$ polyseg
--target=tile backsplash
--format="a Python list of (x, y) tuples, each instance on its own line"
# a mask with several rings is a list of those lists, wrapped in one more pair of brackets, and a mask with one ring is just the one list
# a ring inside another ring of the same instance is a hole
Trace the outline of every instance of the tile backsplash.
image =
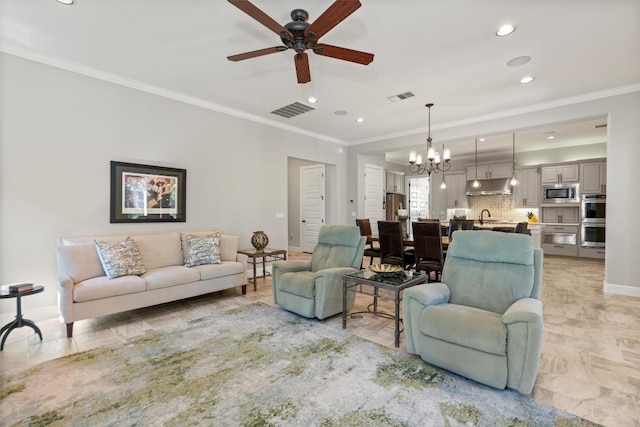
[[(512, 195), (487, 195), (483, 196), (468, 196), (468, 208), (465, 209), (467, 219), (479, 220), (482, 209), (488, 209), (491, 214), (491, 219), (498, 220), (504, 220), (515, 223), (525, 221), (527, 221), (527, 212), (532, 212), (538, 216), (538, 208), (522, 208), (514, 206)], [(456, 211), (453, 209), (448, 209), (447, 219), (451, 219)], [(484, 218), (489, 219), (485, 213)]]

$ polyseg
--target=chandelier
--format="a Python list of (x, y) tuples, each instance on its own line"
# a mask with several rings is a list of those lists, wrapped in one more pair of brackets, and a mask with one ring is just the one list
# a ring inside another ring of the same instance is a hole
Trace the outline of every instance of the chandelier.
[(425, 173), (429, 175), (432, 173), (449, 170), (451, 157), (449, 149), (445, 149), (443, 144), (443, 155), (441, 160), (439, 152), (435, 151), (432, 145), (432, 139), (430, 131), (430, 113), (433, 102), (425, 105), (428, 109), (428, 125), (426, 161), (423, 163), (423, 155), (417, 154), (415, 150), (410, 153), (409, 164), (409, 170), (414, 173), (421, 174)]

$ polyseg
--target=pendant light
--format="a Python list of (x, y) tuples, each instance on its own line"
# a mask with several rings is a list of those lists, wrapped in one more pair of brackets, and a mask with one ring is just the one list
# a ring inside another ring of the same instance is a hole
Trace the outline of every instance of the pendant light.
[(472, 184), (474, 188), (480, 188), (481, 185), (477, 177), (478, 161), (478, 150), (477, 146), (478, 142), (478, 138), (475, 138), (475, 179)]
[(512, 175), (511, 180), (510, 182), (511, 186), (517, 186), (519, 183), (517, 178), (515, 174), (515, 133), (513, 133), (512, 136), (512, 151), (513, 155), (512, 164)]

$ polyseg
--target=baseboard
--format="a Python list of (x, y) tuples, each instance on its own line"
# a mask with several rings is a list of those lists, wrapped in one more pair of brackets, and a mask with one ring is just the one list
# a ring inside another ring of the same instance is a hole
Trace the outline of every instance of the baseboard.
[(288, 251), (298, 252), (302, 252), (300, 248), (298, 247), (289, 246), (288, 249)]
[(604, 283), (604, 293), (607, 294), (622, 295), (627, 296), (636, 297), (640, 298), (640, 287), (626, 285), (622, 285), (612, 284), (606, 282), (602, 282)]

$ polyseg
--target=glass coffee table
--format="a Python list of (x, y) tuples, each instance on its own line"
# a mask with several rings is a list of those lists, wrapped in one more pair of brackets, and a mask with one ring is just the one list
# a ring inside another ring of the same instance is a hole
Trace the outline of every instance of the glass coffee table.
[[(342, 327), (346, 328), (347, 315), (363, 313), (368, 313), (394, 319), (395, 325), (395, 339), (394, 343), (395, 347), (399, 347), (400, 325), (400, 301), (402, 300), (401, 293), (404, 289), (427, 282), (428, 276), (422, 272), (416, 272), (404, 270), (398, 273), (392, 274), (382, 274), (374, 272), (369, 269), (364, 269), (357, 272), (342, 276), (343, 296)], [(368, 292), (364, 292), (365, 287), (372, 289), (373, 303), (369, 305), (367, 311), (347, 313), (346, 305), (348, 292), (358, 292), (368, 294)], [(395, 314), (378, 311), (378, 298), (383, 299), (391, 299), (384, 296), (380, 290), (390, 291), (393, 295), (393, 299), (395, 304)]]

